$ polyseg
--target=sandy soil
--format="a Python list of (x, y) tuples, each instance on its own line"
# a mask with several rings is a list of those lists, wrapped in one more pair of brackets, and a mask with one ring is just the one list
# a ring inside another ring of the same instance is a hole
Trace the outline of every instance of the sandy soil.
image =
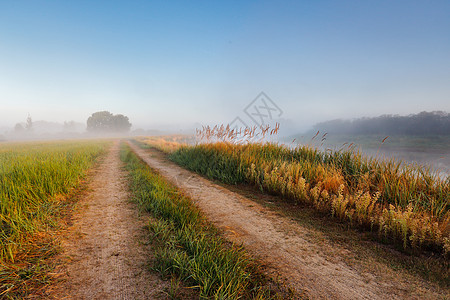
[(313, 299), (435, 299), (446, 298), (450, 296), (446, 291), (442, 291), (419, 278), (408, 276), (390, 269), (389, 266), (371, 266), (372, 269), (380, 269), (381, 271), (372, 273), (365, 268), (350, 264), (343, 259), (347, 256), (355, 256), (351, 249), (334, 244), (314, 243), (315, 232), (296, 223), (286, 217), (281, 216), (257, 203), (213, 183), (168, 161), (161, 153), (155, 150), (143, 150), (135, 145), (130, 143), (133, 150), (149, 165), (189, 195), (210, 221), (223, 230), (228, 239), (238, 243), (242, 243), (249, 252), (267, 264), (268, 274), (286, 281), (299, 292), (305, 292)]
[(136, 206), (128, 201), (129, 197), (125, 176), (119, 156), (119, 144), (117, 140), (103, 161), (97, 169), (86, 196), (79, 204), (78, 208), (73, 217), (73, 225), (69, 230), (62, 243), (63, 252), (62, 256), (69, 261), (64, 267), (62, 281), (54, 287), (51, 293), (54, 298), (61, 299), (161, 299), (167, 284), (149, 270), (149, 263), (151, 259), (151, 252), (148, 245), (141, 244), (149, 238), (145, 229), (145, 216), (139, 216)]

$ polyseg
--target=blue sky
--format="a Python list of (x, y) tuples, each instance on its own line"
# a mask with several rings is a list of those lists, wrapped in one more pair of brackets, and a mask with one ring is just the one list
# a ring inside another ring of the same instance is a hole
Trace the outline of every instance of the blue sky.
[(136, 127), (185, 126), (195, 123), (226, 123), (241, 115), (244, 108), (263, 90), (283, 111), (283, 118), (291, 120), (301, 130), (319, 121), (386, 114), (406, 114), (437, 110), (450, 111), (450, 1), (149, 1), (0, 1), (0, 126), (11, 126), (31, 115), (34, 120), (46, 120), (60, 122), (72, 120), (83, 122), (95, 111), (104, 110), (127, 115)]

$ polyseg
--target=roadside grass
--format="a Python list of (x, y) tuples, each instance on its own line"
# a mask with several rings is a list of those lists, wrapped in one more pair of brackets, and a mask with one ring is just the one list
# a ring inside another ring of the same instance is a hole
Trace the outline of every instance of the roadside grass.
[(121, 158), (126, 163), (130, 179), (130, 187), (134, 199), (141, 208), (151, 213), (158, 220), (149, 222), (149, 229), (155, 245), (156, 258), (153, 268), (165, 276), (172, 276), (174, 283), (170, 293), (173, 294), (179, 280), (188, 284), (198, 291), (200, 298), (229, 299), (261, 299), (284, 298), (289, 297), (288, 293), (278, 294), (271, 287), (271, 283), (259, 270), (259, 266), (246, 252), (242, 247), (228, 242), (221, 237), (218, 232), (204, 217), (190, 199), (152, 170), (133, 153), (128, 146), (123, 145), (121, 151)]
[(368, 158), (353, 150), (330, 152), (323, 152), (307, 146), (302, 146), (292, 149), (272, 143), (259, 144), (253, 143), (244, 145), (225, 142), (218, 142), (191, 146), (183, 145), (169, 155), (170, 159), (188, 169), (229, 184), (247, 183), (256, 186), (262, 190), (280, 196), (284, 199), (312, 206), (318, 211), (334, 217), (355, 227), (378, 232), (380, 240), (401, 244), (405, 250), (416, 249), (426, 249), (446, 254), (450, 253), (450, 179), (443, 180), (429, 169), (411, 165), (403, 166), (397, 161), (382, 161)]
[(70, 209), (72, 199), (93, 163), (105, 150), (108, 142), (82, 141), (70, 142), (50, 142), (5, 144), (0, 147), (0, 292), (0, 298), (22, 298), (38, 290), (52, 279), (48, 273), (54, 268), (54, 262), (50, 262), (48, 258), (52, 257), (59, 249), (55, 234), (61, 225), (61, 221)]

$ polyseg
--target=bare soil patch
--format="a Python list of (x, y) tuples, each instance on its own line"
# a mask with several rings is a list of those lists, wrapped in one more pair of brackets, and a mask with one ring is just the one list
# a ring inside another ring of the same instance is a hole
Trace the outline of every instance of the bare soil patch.
[(145, 244), (148, 239), (148, 233), (145, 227), (147, 218), (143, 215), (139, 215), (137, 208), (134, 204), (129, 202), (126, 172), (122, 170), (122, 163), (119, 157), (119, 141), (116, 141), (96, 171), (93, 179), (90, 183), (85, 197), (79, 203), (73, 217), (73, 223), (61, 242), (63, 251), (61, 258), (67, 262), (59, 272), (62, 274), (60, 282), (52, 288), (51, 294), (53, 298), (62, 299), (156, 299), (161, 298), (168, 285), (155, 274), (150, 271), (149, 264), (152, 258), (150, 246)]
[[(312, 299), (390, 299), (394, 298), (411, 299), (444, 299), (450, 296), (447, 290), (442, 290), (438, 286), (406, 273), (401, 270), (395, 270), (388, 265), (364, 258), (358, 259), (358, 252), (353, 250), (351, 245), (343, 246), (323, 239), (317, 243), (317, 237), (321, 233), (300, 224), (279, 213), (277, 213), (258, 203), (213, 183), (198, 175), (184, 169), (166, 159), (163, 154), (156, 150), (144, 150), (130, 143), (133, 150), (150, 166), (190, 196), (213, 224), (222, 229), (226, 237), (233, 242), (242, 243), (249, 252), (267, 264), (267, 273), (274, 278), (280, 278), (300, 292), (305, 291)], [(368, 263), (375, 264), (368, 267), (360, 267)]]

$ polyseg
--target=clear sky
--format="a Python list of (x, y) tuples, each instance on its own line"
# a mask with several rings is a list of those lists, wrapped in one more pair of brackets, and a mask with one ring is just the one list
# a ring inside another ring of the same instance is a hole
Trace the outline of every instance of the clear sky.
[(33, 119), (61, 122), (72, 120), (83, 122), (95, 111), (104, 110), (127, 115), (135, 126), (150, 128), (158, 124), (226, 123), (241, 115), (244, 108), (263, 90), (283, 111), (283, 118), (292, 120), (300, 128), (328, 119), (395, 114), (407, 114), (438, 110), (450, 111), (450, 1), (205, 1), (14, 1), (0, 0), (0, 126), (11, 126), (26, 119), (29, 113)]

